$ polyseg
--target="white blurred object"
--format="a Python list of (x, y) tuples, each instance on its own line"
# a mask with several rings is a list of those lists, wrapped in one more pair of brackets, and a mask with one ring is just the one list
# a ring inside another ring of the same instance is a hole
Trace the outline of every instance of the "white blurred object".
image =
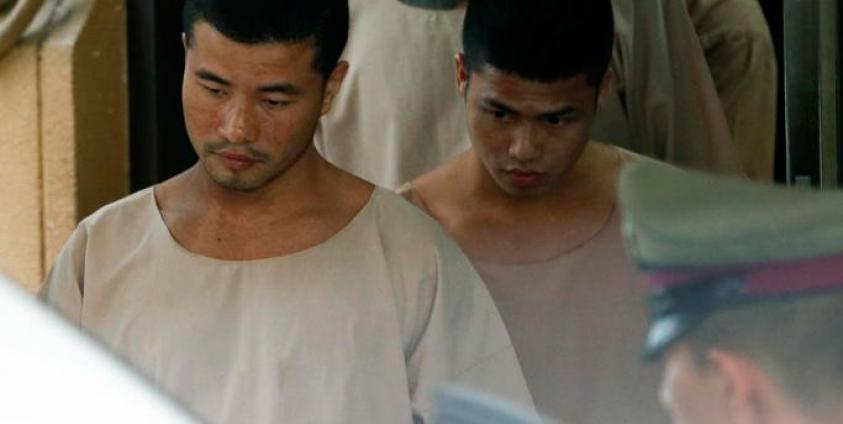
[(435, 397), (436, 405), (436, 424), (560, 424), (556, 421), (545, 417), (541, 417), (530, 410), (521, 407), (509, 401), (493, 396), (462, 387), (450, 386), (438, 390)]
[(80, 422), (91, 423), (117, 422), (124, 423), (188, 423), (197, 422), (173, 402), (156, 392), (150, 385), (130, 371), (127, 367), (39, 303), (21, 292), (0, 275), (0, 352), (0, 423)]

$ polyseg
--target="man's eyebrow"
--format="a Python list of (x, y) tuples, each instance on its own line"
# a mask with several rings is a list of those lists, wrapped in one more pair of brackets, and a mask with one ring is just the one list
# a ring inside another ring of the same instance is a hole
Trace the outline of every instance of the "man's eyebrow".
[(230, 86), (231, 84), (230, 82), (218, 75), (208, 70), (204, 69), (200, 69), (195, 72), (196, 76), (200, 79), (213, 82), (225, 86)]
[(292, 84), (288, 83), (279, 83), (275, 84), (272, 84), (261, 86), (257, 90), (263, 93), (277, 93), (296, 96), (301, 95), (304, 93), (302, 89)]
[[(543, 113), (539, 116), (546, 118), (547, 117), (553, 117), (571, 115), (575, 114), (579, 112), (579, 108), (572, 105), (565, 105), (558, 109)], [(481, 101), (484, 106), (503, 111), (512, 114), (518, 114), (519, 112), (515, 109), (505, 104), (493, 99), (488, 98)]]
[(496, 100), (490, 98), (486, 98), (481, 100), (481, 102), (485, 107), (489, 107), (498, 110), (513, 114), (519, 113), (513, 108)]
[(555, 110), (541, 114), (542, 117), (553, 117), (571, 115), (578, 113), (580, 110), (576, 106), (567, 105)]
[[(303, 94), (303, 90), (293, 84), (287, 83), (275, 83), (258, 87), (258, 91), (264, 93), (277, 93), (297, 96)], [(200, 69), (195, 72), (195, 74), (198, 78), (225, 86), (231, 86), (230, 82), (222, 77), (206, 69)]]

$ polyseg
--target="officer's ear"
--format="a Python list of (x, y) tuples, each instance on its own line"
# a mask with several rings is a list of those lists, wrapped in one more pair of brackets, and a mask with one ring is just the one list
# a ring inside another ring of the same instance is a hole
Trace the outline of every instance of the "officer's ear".
[(742, 355), (729, 351), (715, 348), (710, 350), (706, 353), (706, 372), (715, 374), (721, 384), (718, 385), (722, 398), (724, 407), (728, 408), (732, 417), (736, 418), (736, 422), (762, 422), (766, 417), (770, 417), (780, 406), (783, 397), (783, 393), (778, 385), (755, 361)]

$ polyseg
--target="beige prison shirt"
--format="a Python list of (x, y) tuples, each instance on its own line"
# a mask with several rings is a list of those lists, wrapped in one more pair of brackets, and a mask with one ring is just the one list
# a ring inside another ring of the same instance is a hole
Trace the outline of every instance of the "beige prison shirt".
[[(624, 248), (619, 211), (615, 208), (602, 229), (592, 238), (572, 251), (551, 260), (521, 264), (499, 264), (470, 259), (490, 291), (506, 325), (538, 411), (568, 424), (662, 424), (670, 422), (657, 401), (661, 367), (643, 362), (641, 354), (647, 329), (646, 287), (636, 274)], [(426, 210), (424, 200), (415, 193), (410, 182), (398, 190), (421, 209)], [(635, 153), (619, 149), (625, 163), (650, 159)]]
[(46, 301), (125, 358), (204, 419), (213, 422), (244, 423), (430, 423), (432, 415), (431, 390), (445, 382), (455, 382), (529, 404), (530, 397), (502, 321), (484, 285), (464, 256), (438, 225), (395, 194), (379, 188), (352, 221), (334, 237), (315, 247), (283, 257), (246, 261), (224, 261), (194, 254), (177, 245), (160, 216), (151, 187), (101, 209), (81, 223), (57, 259), (42, 295)]
[(619, 214), (616, 209), (602, 231), (585, 244), (566, 254), (548, 261), (524, 264), (498, 264), (473, 261), (474, 265), (489, 288), (508, 329), (537, 408), (542, 412), (572, 424), (657, 424), (669, 422), (658, 404), (659, 367), (642, 362), (641, 353), (647, 326), (644, 284), (635, 280), (633, 269), (625, 253), (620, 229)]
[(453, 143), (454, 140), (468, 141), (464, 105), (457, 91), (454, 60), (461, 47), (462, 10), (428, 10), (403, 4), (397, 0), (350, 0), (351, 28), (344, 59), (349, 61), (350, 67), (340, 92), (334, 101), (331, 112), (322, 119), (315, 138), (316, 146), (328, 160), (353, 173), (390, 189), (431, 170), (448, 158), (468, 148), (467, 142)]

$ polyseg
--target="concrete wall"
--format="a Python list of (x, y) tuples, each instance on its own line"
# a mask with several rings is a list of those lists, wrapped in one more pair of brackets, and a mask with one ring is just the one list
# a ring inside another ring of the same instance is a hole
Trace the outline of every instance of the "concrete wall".
[(36, 42), (27, 42), (13, 50), (0, 61), (0, 152), (0, 207), (0, 270), (16, 280), (25, 282), (28, 288), (33, 289), (43, 274), (41, 214), (41, 159), (39, 115), (38, 50)]
[(65, 0), (49, 21), (43, 16), (41, 25), (35, 23), (24, 43), (0, 60), (0, 145), (7, 154), (0, 155), (0, 269), (33, 293), (37, 290), (58, 252), (77, 222), (99, 207), (128, 193), (128, 123), (124, 0)]

